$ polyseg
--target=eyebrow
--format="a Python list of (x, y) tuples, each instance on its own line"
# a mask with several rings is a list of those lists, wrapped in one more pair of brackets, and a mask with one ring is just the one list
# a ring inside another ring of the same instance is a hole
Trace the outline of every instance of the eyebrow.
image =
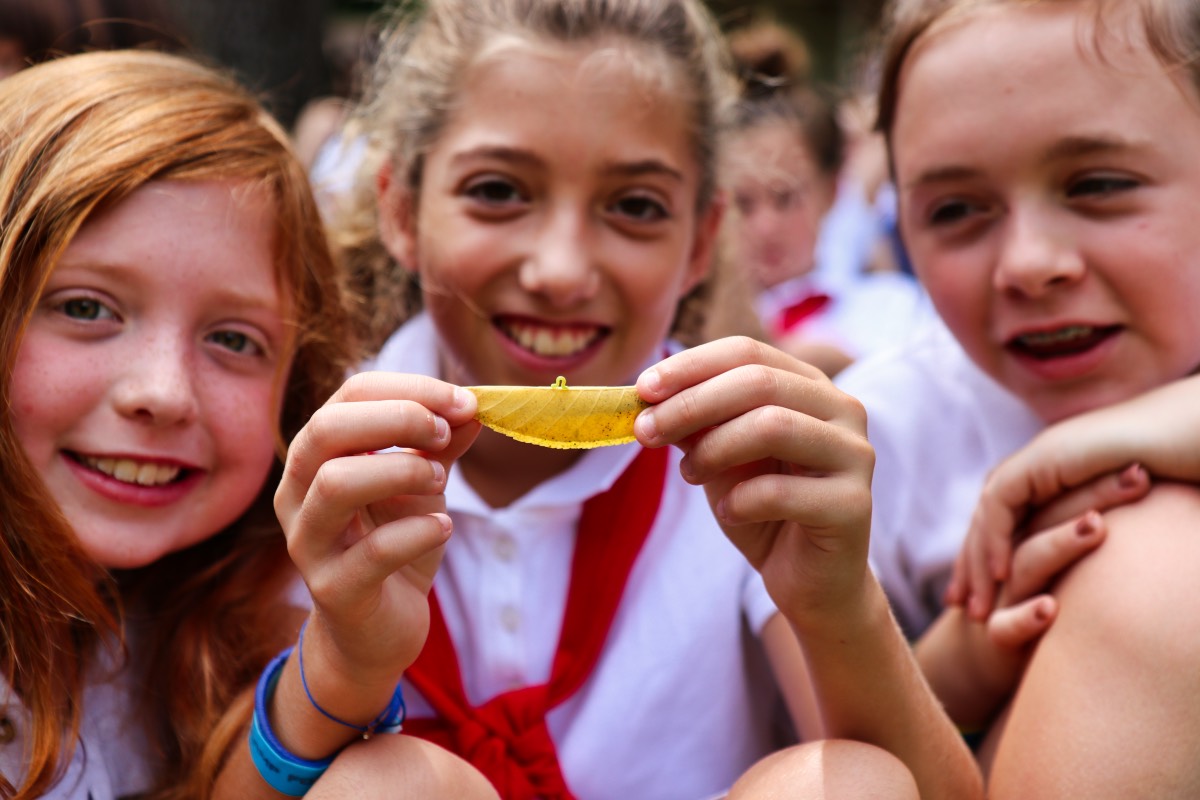
[[(102, 276), (108, 280), (125, 285), (129, 285), (129, 278), (125, 275), (126, 265), (105, 260), (97, 260), (86, 256), (74, 261), (60, 259), (54, 271), (75, 272), (91, 272)], [(213, 291), (212, 295), (219, 304), (241, 310), (261, 310), (273, 313), (278, 306), (271, 301), (275, 298), (259, 293), (239, 291), (227, 286), (221, 286)], [(282, 303), (286, 294), (282, 289), (278, 289), (277, 297)]]
[(922, 185), (968, 179), (979, 175), (980, 171), (976, 169), (958, 165), (951, 165), (927, 170), (920, 173), (912, 180), (905, 183), (903, 188), (908, 189)]
[[(1056, 143), (1041, 157), (1041, 163), (1046, 164), (1061, 160), (1099, 154), (1141, 150), (1145, 147), (1142, 143), (1121, 138), (1101, 136), (1071, 136)], [(921, 173), (914, 179), (905, 184), (905, 188), (941, 182), (948, 182), (967, 179), (978, 176), (980, 171), (970, 167), (959, 165), (950, 165), (931, 169)]]
[[(501, 145), (489, 145), (475, 148), (456, 154), (451, 158), (451, 163), (456, 165), (478, 159), (492, 159), (532, 167), (542, 167), (545, 162), (537, 156), (525, 150)], [(656, 174), (664, 176), (681, 183), (685, 180), (683, 173), (662, 160), (651, 158), (630, 162), (608, 162), (603, 169), (607, 173), (620, 176), (633, 177)]]
[(1125, 151), (1142, 149), (1142, 145), (1138, 142), (1120, 138), (1100, 136), (1077, 136), (1067, 138), (1055, 144), (1046, 154), (1045, 161), (1052, 161), (1058, 159), (1118, 151)]

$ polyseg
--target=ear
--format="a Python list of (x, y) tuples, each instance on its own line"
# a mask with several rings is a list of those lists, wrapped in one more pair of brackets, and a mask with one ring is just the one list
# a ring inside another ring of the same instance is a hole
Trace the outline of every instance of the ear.
[(411, 192), (394, 178), (392, 164), (385, 163), (377, 176), (377, 201), (379, 233), (381, 241), (390, 254), (405, 270), (413, 272), (417, 270), (416, 261), (417, 245), (415, 233), (415, 209)]
[(689, 258), (687, 274), (682, 289), (681, 296), (685, 295), (708, 276), (711, 271), (716, 244), (727, 207), (727, 197), (723, 191), (716, 192), (711, 201), (698, 217), (696, 229)]

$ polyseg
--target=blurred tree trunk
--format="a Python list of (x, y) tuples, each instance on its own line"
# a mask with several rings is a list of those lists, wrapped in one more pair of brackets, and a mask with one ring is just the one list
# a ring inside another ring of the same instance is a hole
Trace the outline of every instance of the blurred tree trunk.
[(285, 126), (290, 127), (303, 104), (310, 99), (328, 91), (328, 78), (323, 51), (323, 33), (330, 0), (172, 0), (172, 11), (194, 48), (219, 64), (231, 68), (244, 83), (262, 96), (266, 104)]

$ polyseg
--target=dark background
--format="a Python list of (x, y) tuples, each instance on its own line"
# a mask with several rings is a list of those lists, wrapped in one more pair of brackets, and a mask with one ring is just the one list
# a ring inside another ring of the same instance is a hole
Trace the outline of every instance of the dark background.
[[(379, 2), (359, 0), (170, 0), (169, 7), (183, 39), (215, 60), (234, 69), (245, 82), (264, 94), (267, 103), (285, 124), (291, 124), (302, 105), (311, 98), (349, 89), (339, 81), (338, 59), (356, 47), (354, 35), (379, 7)], [(775, 0), (756, 4), (733, 0), (708, 0), (712, 10), (728, 30), (765, 12), (799, 31), (811, 47), (816, 78), (831, 84), (845, 85), (853, 80), (859, 65), (858, 57), (876, 20), (882, 0)]]

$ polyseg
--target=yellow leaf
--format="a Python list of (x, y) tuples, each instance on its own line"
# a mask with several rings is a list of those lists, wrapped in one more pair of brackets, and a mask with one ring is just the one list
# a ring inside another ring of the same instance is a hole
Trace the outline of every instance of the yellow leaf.
[(466, 387), (478, 398), (478, 409), (475, 418), (488, 427), (517, 440), (553, 448), (574, 449), (591, 448), (634, 441), (633, 424), (638, 413), (649, 405), (641, 400), (633, 386), (615, 387), (586, 386), (569, 388), (561, 376), (552, 387), (502, 386), (486, 386)]

